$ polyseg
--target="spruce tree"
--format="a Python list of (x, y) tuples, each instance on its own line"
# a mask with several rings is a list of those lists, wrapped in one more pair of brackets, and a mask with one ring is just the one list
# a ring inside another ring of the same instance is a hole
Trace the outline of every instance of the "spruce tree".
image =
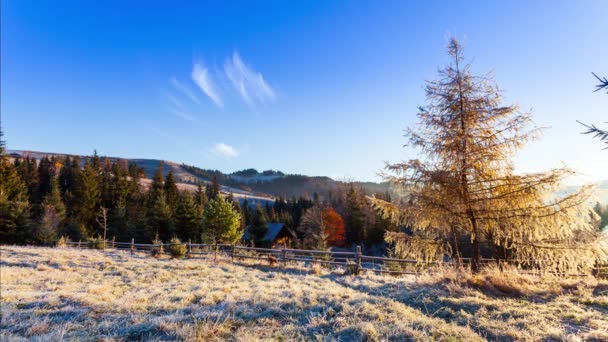
[(249, 234), (252, 242), (257, 246), (261, 246), (264, 242), (263, 240), (268, 230), (266, 223), (268, 219), (265, 212), (259, 204), (255, 210), (252, 217), (252, 221), (248, 229)]
[(348, 244), (355, 244), (359, 245), (365, 238), (365, 217), (361, 203), (360, 195), (352, 184), (351, 184), (346, 196), (345, 211), (346, 236)]
[(210, 201), (215, 199), (220, 196), (220, 185), (218, 181), (217, 176), (213, 176), (212, 182), (206, 186), (206, 191), (207, 197)]
[(177, 206), (179, 199), (179, 194), (172, 170), (170, 170), (167, 175), (165, 179), (164, 186), (164, 190), (167, 204), (173, 212)]
[(77, 194), (75, 202), (78, 203), (78, 218), (85, 226), (89, 235), (96, 229), (97, 225), (95, 219), (99, 211), (101, 199), (99, 184), (99, 176), (97, 170), (91, 162), (87, 160), (83, 169), (79, 176), (78, 183)]
[(113, 237), (120, 241), (129, 241), (134, 235), (132, 231), (130, 231), (131, 225), (130, 227), (131, 222), (130, 222), (127, 210), (127, 202), (126, 198), (119, 197), (113, 201), (113, 205), (108, 214), (108, 231), (107, 233), (109, 238)]
[(158, 168), (156, 170), (154, 175), (152, 179), (152, 182), (150, 188), (148, 192), (148, 197), (152, 199), (157, 199), (162, 192), (164, 198), (164, 194), (163, 171), (163, 162), (161, 161)]
[(64, 161), (64, 166), (59, 173), (59, 185), (66, 208), (67, 216), (75, 219), (79, 210), (79, 203), (77, 202), (79, 183), (81, 176), (81, 171), (80, 158), (76, 156), (73, 158), (66, 157)]
[(0, 128), (0, 240), (3, 243), (26, 243), (31, 238), (29, 221), (30, 207), (28, 200), (28, 194), (26, 185), (20, 177), (16, 169), (5, 154), (4, 149), (3, 133)]
[(54, 209), (58, 219), (59, 219), (60, 224), (65, 220), (66, 216), (66, 209), (62, 199), (57, 178), (53, 177), (51, 180), (50, 191), (46, 195), (43, 200), (43, 206), (50, 206)]
[(103, 160), (101, 171), (100, 180), (100, 187), (101, 205), (106, 208), (111, 208), (113, 204), (113, 185), (115, 177), (114, 177), (112, 168), (112, 164), (109, 158), (105, 157)]
[(192, 196), (188, 193), (185, 193), (181, 196), (175, 212), (175, 230), (177, 235), (182, 241), (186, 241), (190, 240), (196, 242), (200, 241), (202, 230), (201, 232), (202, 219), (198, 213), (196, 204)]
[(241, 211), (243, 215), (243, 220), (246, 226), (250, 225), (251, 223), (251, 211), (248, 198), (245, 198), (241, 204)]
[(202, 209), (204, 208), (208, 201), (207, 195), (203, 187), (201, 182), (197, 182), (197, 189), (195, 192), (195, 197), (194, 199), (196, 204), (200, 209), (202, 214)]
[(18, 171), (20, 177), (27, 187), (28, 197), (30, 204), (35, 203), (37, 199), (38, 193), (38, 171), (37, 164), (36, 160), (28, 156), (20, 160)]
[(36, 241), (44, 245), (51, 245), (56, 240), (57, 236), (58, 228), (61, 220), (56, 209), (50, 204), (43, 203), (42, 205), (43, 211), (39, 223), (34, 230)]
[(158, 235), (162, 241), (168, 241), (174, 233), (174, 227), (170, 207), (167, 205), (164, 193), (161, 187), (160, 191), (156, 195), (157, 197), (152, 200), (152, 206), (148, 212), (148, 224), (154, 235)]
[(44, 245), (52, 245), (56, 240), (58, 235), (63, 235), (63, 228), (66, 218), (66, 209), (62, 199), (58, 181), (58, 177), (52, 174), (50, 181), (50, 188), (48, 193), (44, 197), (41, 205), (42, 211), (42, 215), (39, 223), (35, 230), (35, 236), (38, 241)]
[(49, 192), (50, 188), (50, 180), (52, 176), (52, 168), (51, 161), (47, 156), (43, 156), (45, 157), (41, 158), (38, 164), (38, 193), (41, 200)]

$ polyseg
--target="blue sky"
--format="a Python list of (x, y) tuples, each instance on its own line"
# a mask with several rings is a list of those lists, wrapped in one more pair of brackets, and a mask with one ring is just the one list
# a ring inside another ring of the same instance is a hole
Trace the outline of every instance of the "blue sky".
[(522, 151), (515, 164), (520, 171), (538, 171), (565, 164), (581, 171), (587, 180), (608, 179), (608, 153), (599, 142), (581, 134), (575, 120), (594, 123), (608, 121), (608, 95), (592, 92), (595, 82), (591, 72), (607, 75), (608, 2), (604, 1), (366, 1), (262, 1), (258, 2), (56, 1), (3, 1), (1, 7), (1, 96), (2, 124), (8, 148), (86, 154), (96, 149), (101, 155), (164, 159), (230, 172), (244, 168), (279, 169), (285, 172), (374, 181), (385, 162), (417, 157), (414, 151), (404, 147), (403, 128), (416, 123), (417, 106), (424, 104), (423, 81), (434, 79), (438, 68), (447, 62), (445, 47), (448, 37), (455, 36), (465, 43), (467, 56), (473, 60), (473, 70), (479, 73), (493, 71), (508, 100), (534, 112), (537, 124), (550, 127), (542, 139)]

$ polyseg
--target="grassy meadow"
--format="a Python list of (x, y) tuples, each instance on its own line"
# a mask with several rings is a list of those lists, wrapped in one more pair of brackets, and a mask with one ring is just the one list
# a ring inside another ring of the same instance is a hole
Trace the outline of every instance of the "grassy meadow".
[(128, 252), (1, 246), (1, 310), (0, 341), (122, 341), (126, 340), (249, 341), (267, 340), (290, 341), (397, 341), (420, 340), (460, 341), (509, 340), (608, 341), (608, 281), (591, 278), (540, 278), (511, 271), (505, 274), (491, 268), (477, 275), (446, 268), (434, 274), (400, 277), (371, 275), (351, 276), (340, 270), (331, 271), (294, 265), (289, 269), (196, 259), (175, 260), (168, 258), (155, 259), (143, 253), (131, 256)]

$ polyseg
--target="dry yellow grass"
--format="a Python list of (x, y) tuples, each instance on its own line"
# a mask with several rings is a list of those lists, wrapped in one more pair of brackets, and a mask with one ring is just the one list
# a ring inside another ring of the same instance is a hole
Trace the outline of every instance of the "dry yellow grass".
[(2, 287), (0, 341), (36, 340), (40, 341), (59, 340), (178, 340), (199, 341), (222, 340), (247, 341), (267, 340), (368, 341), (439, 340), (455, 341), (496, 340), (608, 340), (608, 283), (589, 279), (562, 280), (554, 279), (545, 280), (512, 272), (504, 273), (491, 269), (476, 276), (448, 269), (438, 274), (401, 278), (370, 275), (346, 276), (340, 271), (331, 272), (294, 266), (287, 269), (218, 263), (198, 259), (188, 260), (157, 259), (141, 254), (131, 256), (125, 252), (2, 246), (0, 250), (1, 282)]

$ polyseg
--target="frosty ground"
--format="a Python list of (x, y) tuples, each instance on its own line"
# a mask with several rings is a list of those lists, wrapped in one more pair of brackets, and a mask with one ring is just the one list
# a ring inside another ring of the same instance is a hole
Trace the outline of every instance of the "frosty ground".
[(478, 275), (446, 269), (434, 274), (403, 277), (368, 275), (356, 276), (344, 275), (341, 270), (330, 271), (296, 265), (286, 268), (237, 264), (197, 259), (156, 259), (144, 254), (130, 255), (126, 252), (1, 246), (1, 308), (0, 341), (36, 340), (226, 340), (243, 341), (266, 340), (370, 341), (437, 340), (556, 340), (561, 341), (608, 340), (608, 282), (589, 278), (560, 279), (499, 272), (492, 268)]

